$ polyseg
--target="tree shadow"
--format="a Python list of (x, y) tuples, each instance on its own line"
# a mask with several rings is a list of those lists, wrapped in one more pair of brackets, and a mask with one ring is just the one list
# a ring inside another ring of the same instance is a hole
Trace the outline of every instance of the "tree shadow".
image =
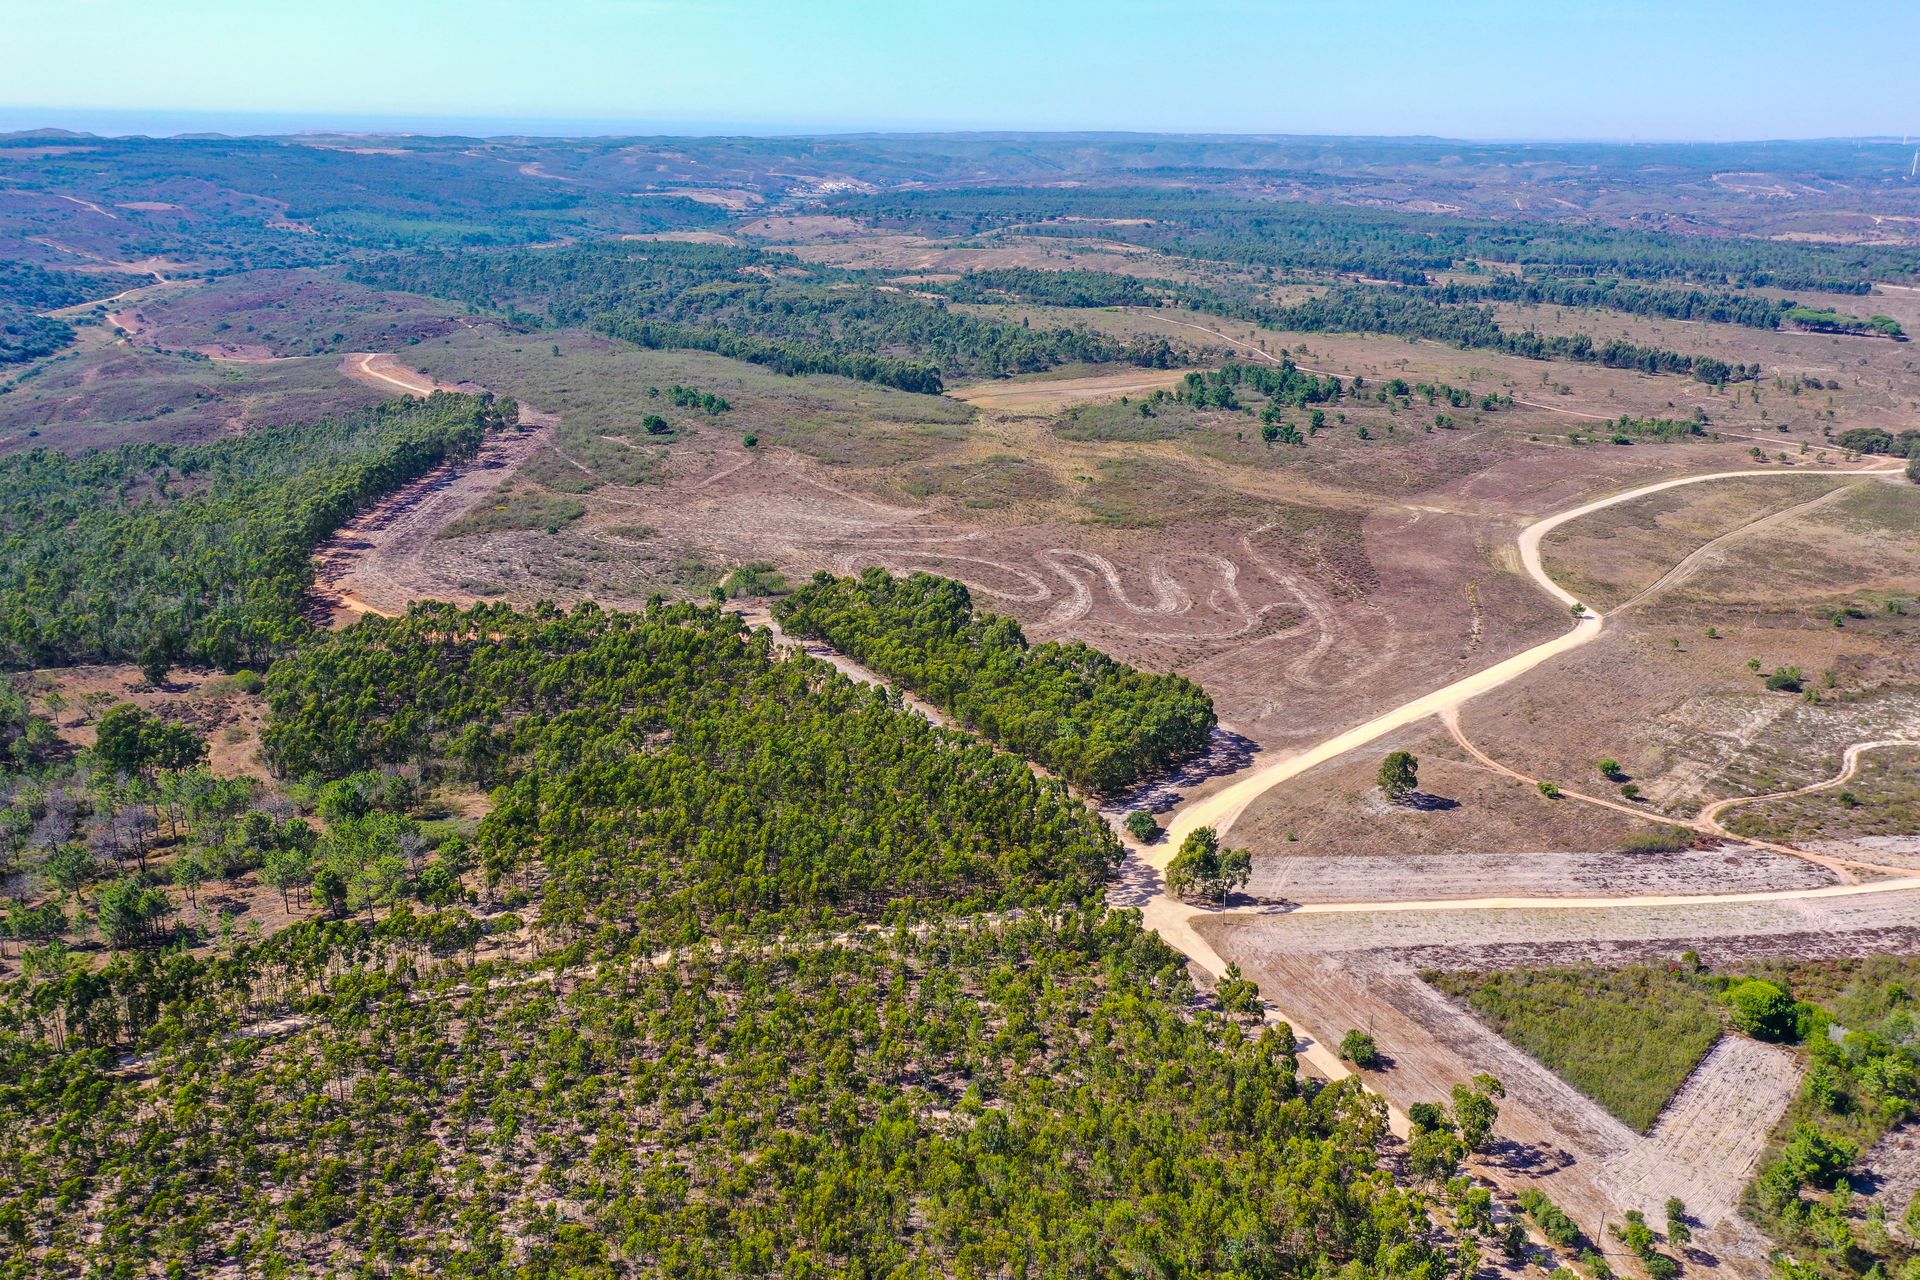
[(1435, 812), (1451, 810), (1459, 807), (1459, 801), (1449, 798), (1415, 790), (1398, 803), (1403, 807), (1425, 812)]
[(1479, 1153), (1489, 1163), (1513, 1172), (1542, 1175), (1569, 1167), (1576, 1162), (1570, 1154), (1561, 1149), (1496, 1137)]
[(1135, 853), (1130, 850), (1107, 884), (1106, 900), (1109, 906), (1116, 909), (1140, 909), (1161, 893), (1164, 883), (1163, 874)]
[(1217, 725), (1211, 734), (1206, 748), (1167, 770), (1121, 791), (1103, 797), (1100, 808), (1112, 812), (1143, 810), (1157, 814), (1171, 811), (1180, 803), (1184, 791), (1214, 778), (1227, 776), (1249, 767), (1259, 749), (1259, 743)]

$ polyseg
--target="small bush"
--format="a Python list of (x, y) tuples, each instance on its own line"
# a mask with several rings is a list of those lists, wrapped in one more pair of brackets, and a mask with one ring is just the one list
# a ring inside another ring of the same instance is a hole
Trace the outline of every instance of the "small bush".
[(1688, 848), (1692, 845), (1694, 837), (1690, 831), (1676, 826), (1663, 826), (1653, 831), (1636, 832), (1628, 836), (1623, 843), (1623, 851), (1630, 853), (1657, 853), (1672, 852)]
[(1565, 1249), (1574, 1249), (1585, 1243), (1584, 1232), (1549, 1198), (1536, 1188), (1528, 1187), (1520, 1192), (1518, 1198), (1521, 1207), (1554, 1245)]
[(1161, 828), (1153, 814), (1142, 808), (1129, 813), (1125, 821), (1126, 829), (1137, 840), (1143, 843), (1149, 843), (1159, 835)]
[(1339, 1057), (1361, 1068), (1369, 1068), (1377, 1065), (1381, 1058), (1376, 1042), (1370, 1034), (1357, 1029), (1351, 1029), (1344, 1035), (1339, 1048)]
[(1748, 979), (1735, 984), (1725, 992), (1723, 999), (1731, 1011), (1734, 1024), (1739, 1030), (1755, 1039), (1780, 1042), (1794, 1038), (1796, 1023), (1794, 1002), (1787, 992), (1775, 983), (1759, 979)]

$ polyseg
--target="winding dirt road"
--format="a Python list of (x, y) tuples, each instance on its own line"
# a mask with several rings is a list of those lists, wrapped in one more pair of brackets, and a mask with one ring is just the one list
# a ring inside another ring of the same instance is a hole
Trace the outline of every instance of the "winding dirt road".
[(1742, 839), (1726, 829), (1720, 821), (1720, 815), (1732, 808), (1804, 795), (1840, 786), (1852, 779), (1859, 770), (1862, 755), (1869, 751), (1901, 747), (1920, 747), (1920, 739), (1890, 738), (1856, 743), (1846, 748), (1841, 769), (1831, 778), (1790, 790), (1760, 795), (1728, 798), (1716, 802), (1703, 809), (1697, 820), (1732, 839)]
[[(1541, 556), (1542, 540), (1554, 529), (1593, 512), (1678, 487), (1740, 477), (1805, 473), (1743, 470), (1682, 477), (1644, 485), (1551, 515), (1521, 530), (1517, 538), (1523, 568), (1542, 590), (1567, 606), (1574, 623), (1568, 632), (1399, 706), (1320, 743), (1258, 769), (1234, 783), (1183, 805), (1168, 822), (1164, 839), (1145, 849), (1132, 845), (1122, 883), (1134, 885), (1131, 898), (1118, 894), (1115, 899), (1142, 910), (1143, 923), (1207, 973), (1220, 976), (1228, 967), (1211, 943), (1194, 928), (1195, 920), (1253, 913), (1210, 910), (1168, 896), (1162, 872), (1188, 833), (1209, 825), (1223, 836), (1252, 801), (1277, 786), (1343, 754), (1429, 716), (1443, 714), (1599, 637), (1606, 618), (1588, 609), (1546, 573)], [(1907, 876), (1817, 888), (1708, 895), (1647, 895), (1593, 898), (1511, 897), (1318, 904), (1294, 907), (1289, 914), (1501, 910), (1634, 909), (1676, 905), (1760, 903), (1920, 890), (1920, 877)], [(1354, 1074), (1331, 1045), (1268, 999), (1266, 1020), (1288, 1023), (1301, 1039), (1301, 1057), (1324, 1078), (1338, 1080)], [(1877, 477), (1897, 474), (1898, 468), (1876, 467), (1821, 473)], [(1407, 1133), (1406, 1114), (1390, 1105), (1389, 1122), (1396, 1133)]]
[[(1776, 470), (1738, 470), (1675, 478), (1638, 487), (1546, 517), (1520, 531), (1517, 541), (1523, 568), (1541, 589), (1568, 607), (1575, 620), (1569, 632), (1398, 706), (1323, 742), (1268, 765), (1229, 786), (1182, 807), (1169, 824), (1159, 857), (1166, 860), (1187, 834), (1199, 827), (1210, 826), (1223, 836), (1247, 806), (1270, 789), (1310, 769), (1422, 719), (1456, 707), (1467, 700), (1504, 685), (1553, 658), (1587, 644), (1601, 635), (1605, 618), (1587, 608), (1545, 572), (1540, 551), (1544, 537), (1558, 527), (1593, 512), (1679, 487), (1733, 478), (1806, 474)], [(1817, 473), (1825, 475), (1882, 476), (1897, 474), (1898, 468), (1874, 467)]]

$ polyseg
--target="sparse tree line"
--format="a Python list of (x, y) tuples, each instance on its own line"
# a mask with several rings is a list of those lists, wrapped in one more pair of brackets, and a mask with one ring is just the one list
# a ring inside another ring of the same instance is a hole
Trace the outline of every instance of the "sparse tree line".
[(888, 227), (941, 235), (1019, 227), (1023, 233), (1065, 239), (1111, 239), (1117, 230), (1102, 220), (1126, 220), (1121, 238), (1184, 256), (1261, 266), (1288, 273), (1328, 272), (1402, 284), (1426, 285), (1434, 272), (1488, 270), (1488, 263), (1592, 278), (1694, 283), (1707, 288), (1758, 287), (1865, 295), (1876, 280), (1911, 281), (1920, 275), (1920, 251), (1882, 246), (1804, 244), (1751, 237), (1688, 235), (1546, 220), (1505, 221), (1221, 196), (1180, 187), (1111, 185), (1070, 188), (995, 186), (902, 191), (843, 198), (832, 207)]
[(1452, 304), (1498, 302), (1617, 310), (1633, 314), (1772, 330), (1778, 329), (1795, 304), (1765, 294), (1719, 290), (1657, 287), (1617, 278), (1497, 272), (1483, 280), (1457, 280), (1433, 286), (1427, 292), (1434, 300)]
[(1545, 335), (1531, 329), (1513, 333), (1499, 326), (1490, 307), (1443, 304), (1412, 289), (1342, 285), (1331, 288), (1321, 295), (1289, 306), (1221, 299), (1218, 295), (1196, 294), (1187, 299), (1190, 305), (1283, 331), (1376, 333), (1441, 341), (1469, 349), (1489, 349), (1540, 361), (1561, 360), (1657, 374), (1680, 374), (1714, 385), (1759, 378), (1760, 366), (1648, 347), (1617, 338), (1600, 341), (1586, 334)]
[[(1598, 340), (1586, 334), (1544, 335), (1532, 329), (1512, 333), (1497, 323), (1490, 307), (1462, 302), (1473, 293), (1365, 284), (1337, 284), (1320, 295), (1290, 304), (1268, 303), (1254, 290), (1160, 282), (1167, 300), (1197, 310), (1288, 332), (1345, 332), (1374, 333), (1442, 341), (1470, 349), (1489, 349), (1536, 360), (1561, 360), (1659, 374), (1681, 374), (1714, 385), (1759, 378), (1760, 366), (1642, 346), (1622, 338)], [(1040, 278), (1048, 272), (998, 273), (992, 291), (1030, 301), (1052, 300), (1055, 305), (1101, 306), (1103, 296), (1137, 296), (1143, 286), (1134, 277), (1111, 275), (1106, 293), (1092, 283), (1103, 273), (1075, 271), (1076, 284), (1056, 291)], [(1156, 291), (1149, 304), (1159, 305), (1162, 295)]]
[(1794, 305), (1784, 312), (1783, 319), (1798, 328), (1815, 332), (1884, 337), (1903, 342), (1907, 340), (1903, 327), (1892, 317), (1880, 314), (1865, 318), (1843, 313), (1833, 309)]

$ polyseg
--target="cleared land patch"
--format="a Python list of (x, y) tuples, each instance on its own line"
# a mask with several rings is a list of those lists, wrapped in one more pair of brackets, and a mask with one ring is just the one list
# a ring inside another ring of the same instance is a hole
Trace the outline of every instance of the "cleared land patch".
[(1783, 510), (1853, 481), (1812, 475), (1792, 478), (1748, 477), (1674, 489), (1587, 515), (1550, 533), (1543, 544), (1543, 559), (1550, 574), (1577, 596), (1605, 612), (1659, 581), (1691, 551), (1773, 512)]

